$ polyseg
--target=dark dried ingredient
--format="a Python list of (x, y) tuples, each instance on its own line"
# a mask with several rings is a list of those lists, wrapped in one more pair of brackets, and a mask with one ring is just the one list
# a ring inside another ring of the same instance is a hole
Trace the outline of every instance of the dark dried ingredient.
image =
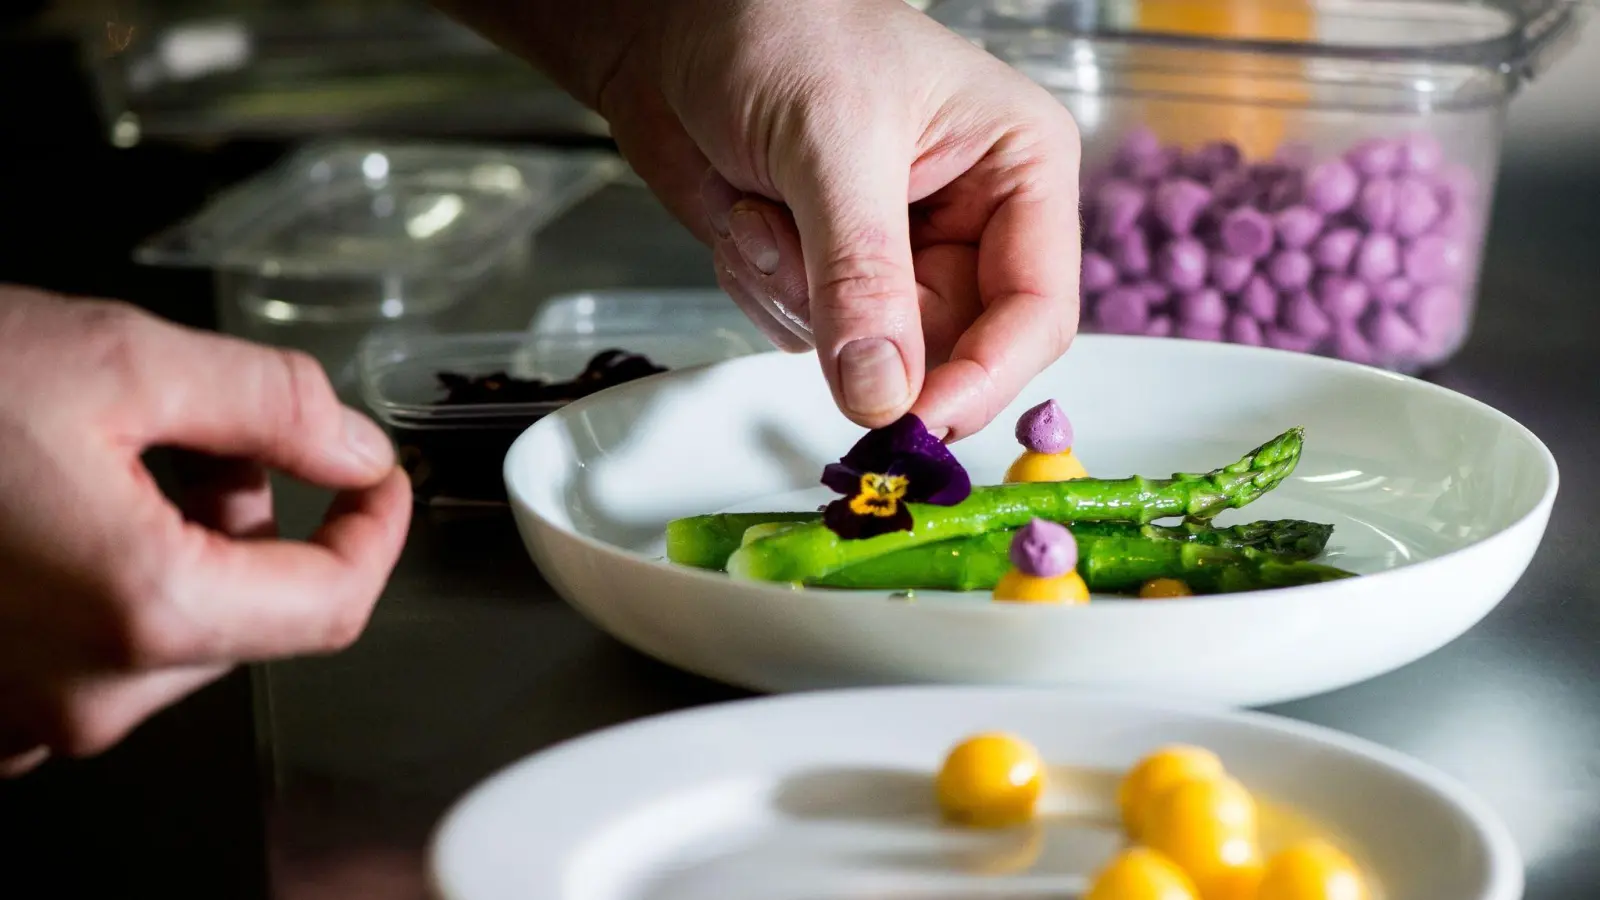
[(542, 379), (517, 379), (502, 371), (476, 377), (450, 372), (440, 372), (436, 376), (447, 393), (442, 405), (468, 405), (566, 402), (586, 396), (608, 387), (667, 371), (644, 356), (611, 348), (594, 356), (579, 375), (568, 381), (548, 382)]

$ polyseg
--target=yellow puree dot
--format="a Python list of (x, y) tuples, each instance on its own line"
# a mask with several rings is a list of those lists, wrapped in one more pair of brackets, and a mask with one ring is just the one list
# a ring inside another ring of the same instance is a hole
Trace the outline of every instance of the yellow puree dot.
[(1032, 819), (1043, 785), (1043, 764), (1036, 750), (1021, 738), (1006, 733), (987, 733), (972, 737), (957, 745), (947, 757), (936, 778), (937, 800), (947, 819), (956, 823), (978, 827), (1001, 827), (1025, 823)]
[(1225, 775), (1223, 763), (1214, 753), (1203, 748), (1186, 745), (1173, 745), (1161, 748), (1147, 756), (1132, 768), (1119, 785), (1118, 800), (1125, 832), (1132, 840), (1140, 839), (1148, 809), (1153, 800), (1181, 782), (1196, 778), (1219, 778)]
[(1267, 862), (1254, 900), (1368, 900), (1370, 895), (1358, 869), (1350, 858), (1325, 841), (1311, 840), (1297, 844), (1277, 853)]
[(1145, 599), (1164, 599), (1193, 596), (1193, 591), (1182, 580), (1171, 578), (1156, 578), (1144, 583), (1139, 592), (1139, 597)]
[(1086, 583), (1075, 570), (1056, 577), (1036, 577), (1013, 569), (1001, 577), (994, 590), (994, 600), (1005, 602), (1034, 603), (1068, 603), (1075, 604), (1088, 603), (1090, 596)]
[(1143, 826), (1143, 843), (1171, 858), (1190, 875), (1200, 890), (1202, 900), (1235, 900), (1243, 891), (1246, 898), (1260, 868), (1257, 816), (1254, 800), (1244, 787), (1228, 776), (1190, 779), (1166, 790), (1151, 802)]
[(1070, 448), (1059, 453), (1049, 454), (1026, 451), (1010, 466), (1004, 478), (1005, 483), (1038, 483), (1057, 482), (1089, 477), (1087, 472)]
[(1141, 847), (1134, 847), (1119, 853), (1096, 877), (1084, 900), (1200, 900), (1198, 892), (1191, 879), (1174, 863), (1156, 851)]

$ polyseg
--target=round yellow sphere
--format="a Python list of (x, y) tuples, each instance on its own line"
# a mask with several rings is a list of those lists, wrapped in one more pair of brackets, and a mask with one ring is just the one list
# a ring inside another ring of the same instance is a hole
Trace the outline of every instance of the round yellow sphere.
[(1257, 809), (1253, 798), (1241, 784), (1226, 775), (1218, 777), (1195, 778), (1176, 784), (1153, 798), (1146, 811), (1142, 839), (1144, 844), (1165, 854), (1185, 870), (1196, 883), (1204, 900), (1220, 900), (1224, 886), (1242, 876), (1242, 871), (1259, 864)]
[(1080, 604), (1089, 602), (1090, 594), (1086, 583), (1075, 570), (1056, 577), (1040, 577), (1028, 575), (1018, 570), (1012, 570), (1001, 577), (992, 595), (997, 602)]
[(1050, 454), (1028, 451), (1021, 454), (1008, 469), (1004, 478), (1004, 483), (1044, 483), (1065, 481), (1089, 477), (1086, 470), (1070, 449), (1058, 453)]
[(949, 753), (936, 778), (937, 800), (947, 819), (955, 823), (979, 827), (1002, 827), (1025, 823), (1032, 819), (1043, 788), (1044, 766), (1038, 753), (1029, 743), (1011, 734), (988, 733), (972, 737), (959, 744)]
[(1184, 581), (1172, 578), (1156, 578), (1144, 583), (1139, 592), (1139, 597), (1145, 599), (1167, 599), (1192, 596), (1194, 593)]
[(1267, 860), (1255, 900), (1368, 900), (1370, 894), (1357, 867), (1349, 857), (1325, 841), (1311, 840), (1294, 845), (1279, 852)]
[(1174, 745), (1162, 748), (1144, 758), (1129, 771), (1118, 787), (1118, 801), (1125, 831), (1130, 839), (1137, 840), (1141, 837), (1146, 810), (1154, 799), (1178, 783), (1195, 778), (1217, 778), (1225, 775), (1223, 764), (1216, 754), (1203, 748), (1185, 745)]
[(1200, 900), (1197, 888), (1180, 867), (1156, 851), (1141, 847), (1136, 847), (1121, 852), (1098, 873), (1084, 900)]

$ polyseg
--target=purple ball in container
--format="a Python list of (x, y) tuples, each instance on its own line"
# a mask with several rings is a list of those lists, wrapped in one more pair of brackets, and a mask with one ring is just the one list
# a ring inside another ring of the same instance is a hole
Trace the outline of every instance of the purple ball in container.
[(1153, 215), (1172, 235), (1188, 235), (1211, 201), (1212, 195), (1210, 190), (1198, 182), (1187, 177), (1167, 180), (1157, 187), (1153, 195)]
[(1309, 255), (1301, 251), (1293, 250), (1285, 250), (1274, 255), (1268, 262), (1266, 269), (1269, 278), (1273, 285), (1285, 291), (1293, 291), (1301, 289), (1310, 283), (1315, 270), (1315, 265)]
[(1254, 318), (1241, 313), (1233, 316), (1228, 323), (1226, 334), (1228, 340), (1233, 343), (1254, 346), (1262, 345), (1264, 337), (1261, 325)]
[(1244, 157), (1242, 150), (1234, 143), (1223, 141), (1206, 143), (1184, 159), (1182, 167), (1185, 172), (1202, 181), (1208, 181), (1225, 172), (1236, 170), (1242, 165)]
[(1254, 273), (1254, 263), (1250, 258), (1218, 252), (1212, 255), (1210, 263), (1211, 284), (1229, 294), (1236, 293), (1244, 287)]
[(1170, 316), (1164, 314), (1151, 317), (1146, 327), (1145, 335), (1155, 337), (1170, 337), (1174, 332), (1174, 322)]
[(1219, 325), (1179, 322), (1176, 329), (1176, 336), (1185, 339), (1219, 342), (1223, 340), (1223, 327)]
[(1354, 321), (1364, 312), (1369, 304), (1370, 293), (1366, 285), (1353, 278), (1330, 273), (1322, 276), (1318, 281), (1315, 293), (1321, 307), (1332, 319), (1339, 321)]
[(1277, 177), (1271, 181), (1265, 193), (1264, 204), (1266, 209), (1273, 212), (1278, 212), (1303, 203), (1305, 196), (1304, 181), (1298, 172), (1291, 172)]
[(1381, 308), (1367, 321), (1366, 334), (1370, 345), (1379, 357), (1392, 363), (1407, 359), (1415, 355), (1421, 343), (1418, 333), (1397, 311)]
[(1337, 357), (1354, 363), (1371, 364), (1374, 360), (1372, 350), (1354, 322), (1340, 326), (1335, 332), (1332, 350)]
[(1398, 189), (1395, 181), (1385, 178), (1374, 178), (1365, 184), (1356, 202), (1356, 213), (1361, 222), (1372, 231), (1388, 231), (1393, 225), (1396, 215), (1398, 203)]
[(1314, 148), (1309, 144), (1297, 142), (1285, 142), (1279, 146), (1273, 157), (1274, 161), (1293, 169), (1302, 170), (1310, 168), (1314, 159)]
[(1372, 287), (1372, 296), (1381, 304), (1388, 307), (1397, 307), (1409, 301), (1416, 291), (1416, 287), (1404, 278), (1396, 277), (1379, 282)]
[(1116, 266), (1102, 254), (1093, 250), (1086, 250), (1082, 253), (1080, 284), (1082, 290), (1091, 293), (1098, 293), (1116, 285), (1118, 278)]
[(1404, 177), (1396, 181), (1396, 202), (1393, 223), (1394, 232), (1402, 238), (1413, 238), (1427, 232), (1438, 220), (1443, 210), (1434, 186), (1419, 177)]
[(1131, 232), (1135, 227), (1147, 203), (1146, 191), (1126, 180), (1114, 180), (1103, 186), (1096, 195), (1097, 223), (1101, 234), (1109, 238), (1119, 238)]
[(1272, 223), (1265, 213), (1250, 207), (1240, 207), (1227, 214), (1221, 222), (1218, 237), (1222, 249), (1229, 254), (1254, 259), (1260, 259), (1272, 251), (1275, 241)]
[(1114, 334), (1140, 334), (1145, 329), (1148, 319), (1148, 309), (1144, 298), (1140, 292), (1131, 288), (1118, 288), (1109, 291), (1100, 298), (1095, 311), (1096, 321), (1102, 331)]
[(1362, 233), (1354, 228), (1339, 228), (1326, 233), (1314, 243), (1310, 253), (1319, 268), (1328, 271), (1341, 273), (1348, 271), (1362, 240)]
[(1274, 214), (1274, 224), (1278, 240), (1283, 247), (1296, 250), (1302, 250), (1310, 246), (1321, 232), (1324, 224), (1324, 217), (1311, 207), (1304, 205), (1293, 205)]
[(1466, 267), (1466, 253), (1462, 244), (1439, 235), (1426, 235), (1411, 243), (1404, 251), (1404, 270), (1407, 277), (1416, 283), (1432, 285), (1452, 283), (1461, 277)]
[(1425, 338), (1445, 333), (1452, 333), (1461, 327), (1464, 317), (1464, 305), (1461, 293), (1448, 286), (1436, 285), (1420, 289), (1403, 308), (1406, 315)]
[(1452, 240), (1465, 241), (1471, 237), (1478, 223), (1472, 210), (1465, 207), (1457, 207), (1443, 212), (1428, 233)]
[(1268, 327), (1263, 329), (1264, 341), (1267, 346), (1277, 349), (1300, 353), (1309, 353), (1316, 347), (1318, 340), (1284, 329)]
[(1324, 162), (1312, 168), (1306, 178), (1306, 199), (1309, 206), (1325, 215), (1332, 215), (1346, 210), (1355, 202), (1361, 187), (1360, 178), (1354, 168), (1344, 161), (1335, 159)]
[(1426, 132), (1417, 132), (1408, 135), (1399, 141), (1399, 163), (1402, 171), (1415, 174), (1425, 174), (1436, 170), (1443, 161), (1443, 147), (1433, 135)]
[(1204, 245), (1197, 240), (1185, 237), (1175, 239), (1162, 246), (1157, 255), (1156, 268), (1158, 277), (1178, 291), (1193, 291), (1205, 283), (1208, 272), (1208, 257)]
[(1163, 147), (1157, 135), (1149, 129), (1137, 128), (1124, 135), (1114, 156), (1114, 165), (1129, 170), (1137, 162), (1159, 155)]
[(1177, 300), (1175, 309), (1180, 322), (1185, 325), (1190, 325), (1220, 328), (1226, 322), (1229, 312), (1227, 302), (1219, 291), (1208, 288), (1181, 295)]
[(1356, 171), (1369, 178), (1392, 175), (1400, 166), (1401, 152), (1399, 145), (1391, 141), (1379, 139), (1372, 139), (1359, 144), (1346, 153), (1346, 158)]
[(1150, 252), (1145, 236), (1136, 230), (1111, 240), (1108, 246), (1109, 258), (1124, 276), (1138, 278), (1148, 274), (1151, 266)]
[(1401, 271), (1401, 248), (1399, 242), (1391, 235), (1380, 233), (1367, 234), (1359, 247), (1353, 265), (1353, 272), (1359, 278), (1370, 283), (1386, 280)]
[(1433, 174), (1433, 180), (1447, 206), (1470, 205), (1477, 200), (1480, 189), (1480, 183), (1475, 173), (1467, 166), (1457, 163), (1452, 163), (1443, 166)]
[(1211, 184), (1214, 199), (1217, 204), (1229, 209), (1250, 205), (1261, 192), (1246, 170), (1233, 170), (1219, 174), (1214, 178)]
[(1285, 304), (1283, 314), (1283, 324), (1291, 332), (1314, 344), (1328, 335), (1332, 329), (1333, 321), (1310, 292), (1297, 292), (1289, 298)]
[(1172, 294), (1171, 288), (1162, 282), (1154, 280), (1149, 280), (1136, 283), (1130, 286), (1139, 292), (1144, 298), (1148, 306), (1153, 307), (1161, 306), (1167, 303)]
[(1268, 322), (1276, 319), (1279, 309), (1279, 296), (1267, 279), (1258, 276), (1251, 279), (1239, 294), (1239, 310), (1263, 322)]

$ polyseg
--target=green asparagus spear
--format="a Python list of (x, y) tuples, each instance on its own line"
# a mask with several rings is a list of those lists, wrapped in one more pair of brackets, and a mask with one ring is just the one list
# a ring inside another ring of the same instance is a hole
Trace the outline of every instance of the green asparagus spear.
[(1206, 520), (1229, 508), (1243, 507), (1276, 486), (1295, 469), (1304, 434), (1297, 426), (1230, 465), (1206, 474), (1174, 474), (1170, 479), (1154, 480), (1138, 476), (1122, 479), (1084, 479), (1055, 483), (1011, 484), (976, 488), (964, 502), (948, 507), (909, 504), (915, 526), (911, 531), (898, 531), (865, 539), (843, 540), (821, 523), (801, 524), (738, 549), (728, 558), (727, 571), (736, 577), (754, 580), (803, 583), (892, 552), (954, 538), (1019, 527), (1036, 517), (1062, 523), (1121, 521), (1146, 524), (1161, 518), (1181, 516)]
[[(1309, 560), (1322, 553), (1333, 531), (1332, 525), (1296, 520), (1266, 520), (1224, 527), (1193, 520), (1174, 525), (1137, 525), (1129, 523), (1075, 523), (1069, 526), (1080, 541), (1089, 537), (1135, 537), (1201, 543), (1235, 549), (1256, 549), (1287, 560)], [(668, 525), (668, 559), (679, 564), (721, 570), (732, 553), (740, 547), (797, 524), (821, 521), (815, 513), (771, 513), (738, 514), (737, 519), (754, 521), (741, 536), (733, 535), (728, 513), (678, 519)]]
[[(1349, 572), (1325, 565), (1282, 557), (1263, 550), (1115, 533), (1082, 533), (1075, 527), (1079, 551), (1078, 570), (1091, 590), (1102, 593), (1135, 593), (1144, 582), (1156, 578), (1179, 578), (1200, 594), (1229, 593), (1310, 584), (1352, 576)], [(1011, 566), (1007, 553), (1014, 531), (999, 531), (900, 550), (809, 581), (813, 586), (868, 590), (992, 590)]]

